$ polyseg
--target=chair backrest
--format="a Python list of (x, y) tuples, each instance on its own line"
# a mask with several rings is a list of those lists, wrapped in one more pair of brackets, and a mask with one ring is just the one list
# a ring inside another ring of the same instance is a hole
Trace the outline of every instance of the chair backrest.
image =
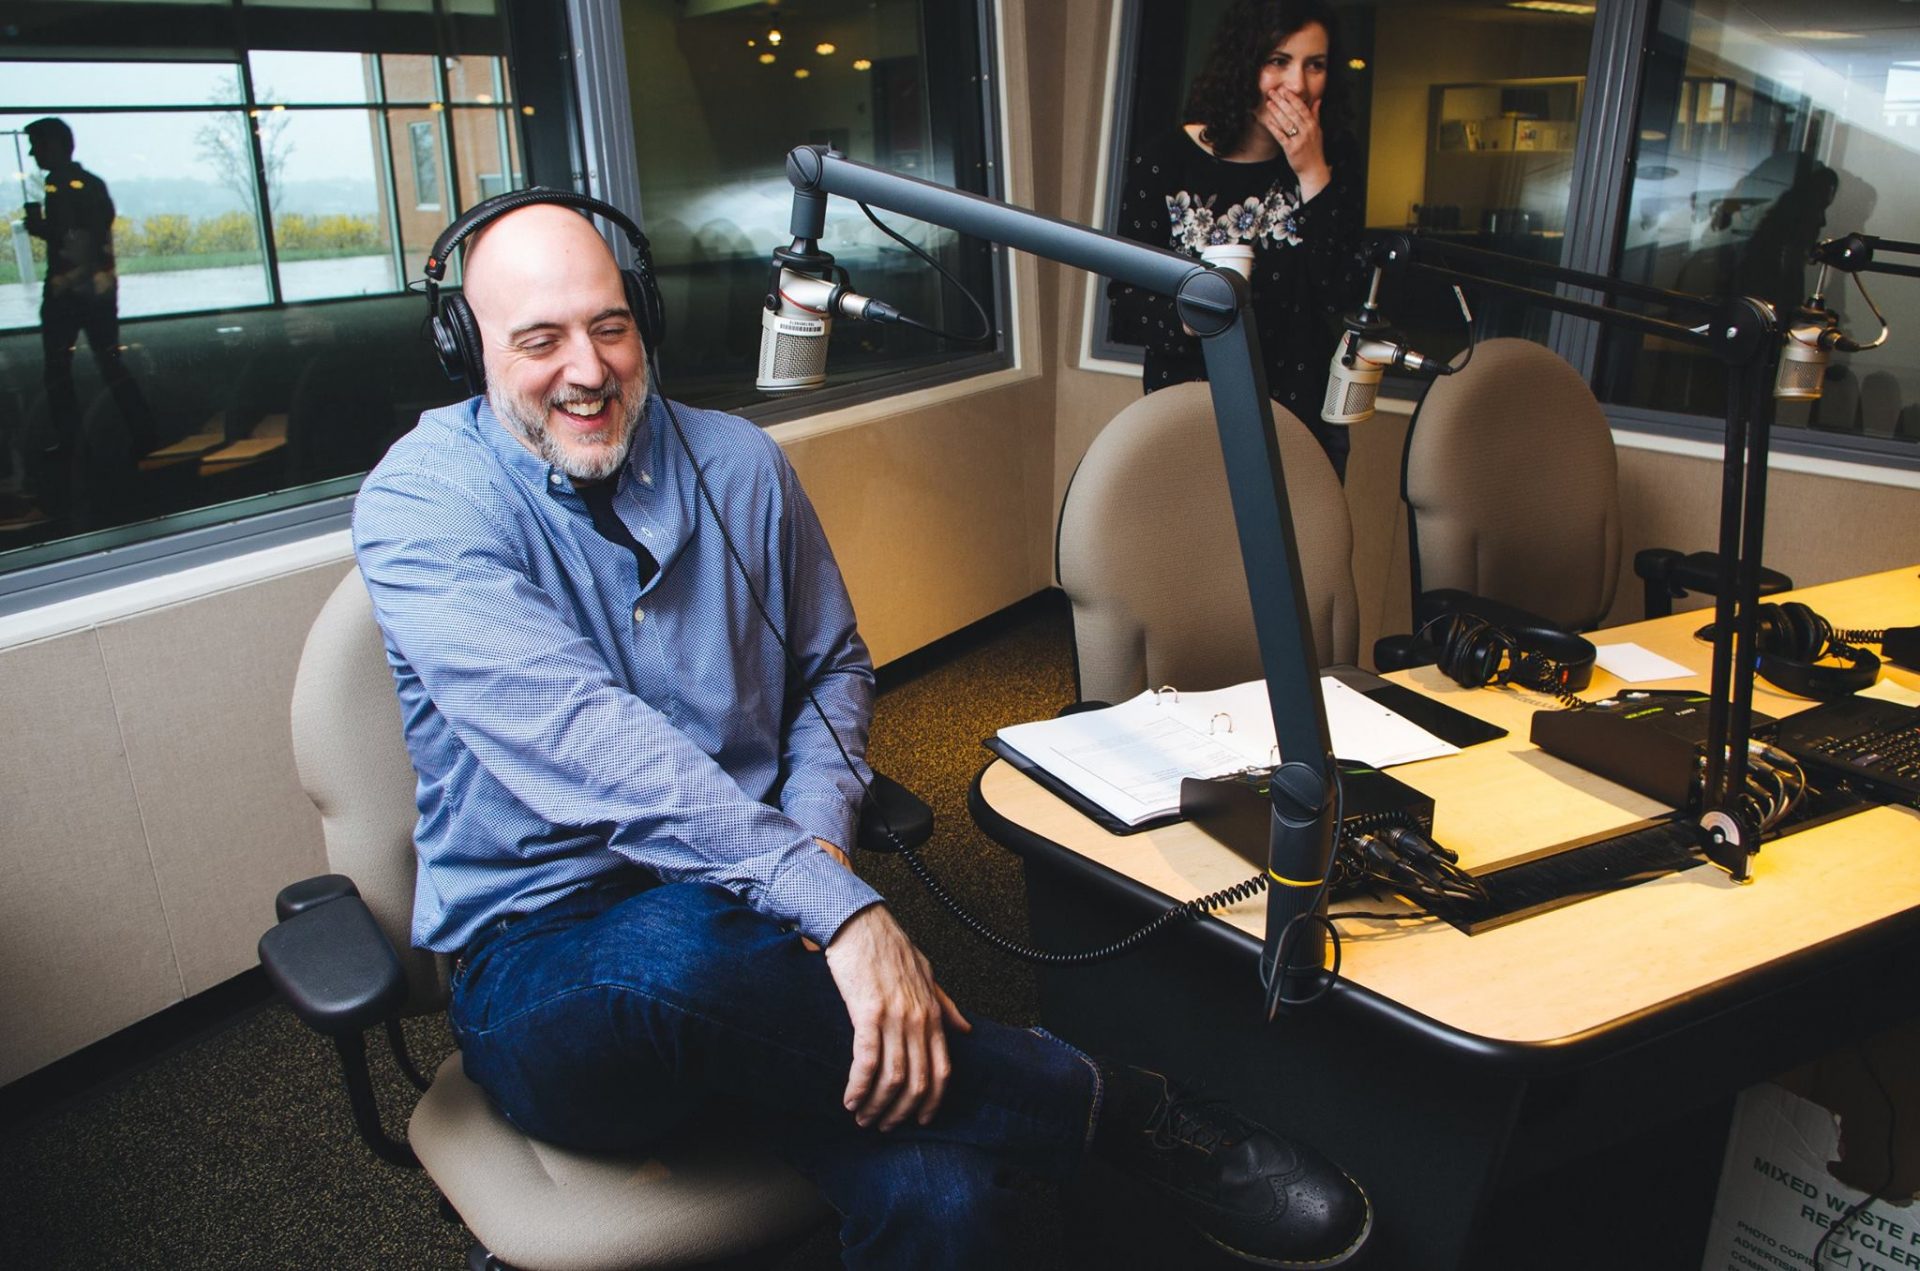
[[(1072, 605), (1080, 693), (1084, 700), (1119, 701), (1160, 683), (1210, 690), (1263, 674), (1208, 384), (1197, 382), (1168, 387), (1130, 403), (1096, 436), (1070, 482), (1061, 510), (1056, 547), (1057, 575)], [(1354, 538), (1344, 492), (1318, 441), (1296, 417), (1276, 404), (1273, 410), (1318, 659), (1322, 665), (1354, 661), (1358, 637), (1358, 605), (1351, 564)]]
[(399, 955), (408, 978), (411, 1010), (437, 1010), (445, 1001), (447, 968), (442, 957), (410, 947), (417, 860), (412, 841), (417, 816), (414, 772), (406, 747), (395, 685), (369, 596), (357, 567), (342, 579), (311, 626), (300, 660), (292, 700), (293, 749), (301, 784), (320, 815), (330, 869), (350, 877)]
[(1437, 589), (1456, 589), (1518, 607), (1574, 630), (1595, 628), (1610, 609), (1618, 579), (1622, 537), (1616, 450), (1605, 414), (1579, 373), (1554, 352), (1528, 340), (1503, 338), (1480, 342), (1465, 370), (1432, 383), (1417, 409), (1407, 437), (1401, 489), (1408, 506), (1410, 562), (1414, 598)]

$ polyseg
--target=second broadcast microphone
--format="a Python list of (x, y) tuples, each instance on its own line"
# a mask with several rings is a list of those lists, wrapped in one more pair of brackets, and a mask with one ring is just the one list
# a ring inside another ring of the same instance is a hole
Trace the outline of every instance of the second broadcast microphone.
[(1321, 415), (1325, 422), (1338, 425), (1362, 424), (1372, 418), (1381, 380), (1386, 370), (1397, 366), (1414, 372), (1449, 375), (1455, 372), (1452, 366), (1413, 351), (1406, 346), (1356, 328), (1351, 318), (1332, 358), (1329, 381)]

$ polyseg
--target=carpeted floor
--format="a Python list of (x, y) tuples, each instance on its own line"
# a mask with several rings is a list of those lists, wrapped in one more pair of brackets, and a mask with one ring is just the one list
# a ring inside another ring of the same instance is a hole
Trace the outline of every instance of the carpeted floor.
[[(25, 1111), (0, 1131), (0, 1262), (17, 1268), (460, 1268), (469, 1242), (462, 1227), (440, 1217), (435, 1190), (421, 1174), (380, 1164), (352, 1134), (331, 1045), (306, 1031), (283, 1006), (271, 1002), (239, 1013), (53, 1106)], [(979, 743), (1001, 725), (1051, 714), (1073, 698), (1070, 639), (1064, 601), (1049, 593), (886, 671), (870, 747), (874, 765), (926, 798), (936, 811), (936, 832), (925, 856), (951, 888), (992, 925), (1019, 937), (1026, 929), (1019, 863), (977, 833), (965, 808), (967, 785), (988, 756)], [(966, 934), (891, 857), (859, 856), (855, 866), (886, 895), (962, 1009), (1017, 1023), (1033, 1023), (1037, 1002), (1032, 974)], [(415, 1056), (429, 1071), (452, 1046), (441, 1018), (408, 1025)], [(412, 1092), (383, 1059), (373, 1042), (387, 1124), (403, 1125)], [(831, 1231), (777, 1261), (785, 1271), (838, 1265)], [(1042, 1217), (1033, 1244), (1039, 1264), (1060, 1264), (1058, 1224)]]

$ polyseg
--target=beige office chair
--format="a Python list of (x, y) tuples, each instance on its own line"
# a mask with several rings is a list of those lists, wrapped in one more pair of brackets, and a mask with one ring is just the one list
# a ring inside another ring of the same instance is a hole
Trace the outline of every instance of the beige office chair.
[[(1165, 388), (1128, 404), (1094, 439), (1071, 480), (1061, 508), (1056, 545), (1056, 573), (1071, 603), (1081, 699), (1117, 702), (1162, 683), (1211, 690), (1263, 674), (1208, 383), (1194, 382)], [(1276, 404), (1273, 409), (1317, 655), (1320, 665), (1353, 662), (1358, 641), (1358, 605), (1351, 569), (1353, 535), (1343, 488), (1315, 438), (1294, 415)]]
[(397, 698), (367, 592), (356, 568), (341, 581), (311, 628), (298, 670), (292, 710), (295, 757), (303, 786), (321, 814), (329, 864), (338, 873), (292, 885), (280, 897), (282, 920), (261, 941), (262, 963), (295, 1010), (340, 1046), (356, 1121), (376, 1152), (400, 1165), (417, 1160), (482, 1245), (471, 1264), (551, 1271), (679, 1265), (734, 1256), (805, 1230), (830, 1212), (813, 1187), (771, 1155), (701, 1138), (699, 1126), (652, 1159), (598, 1157), (559, 1149), (528, 1138), (500, 1116), (464, 1074), (457, 1050), (437, 1070), (411, 1115), (406, 1145), (387, 1138), (374, 1110), (361, 1032), (375, 1022), (396, 1036), (398, 1016), (442, 1010), (447, 997), (448, 959), (409, 947), (414, 883), (414, 776), (405, 747)]
[(1456, 591), (1514, 606), (1575, 632), (1599, 626), (1614, 599), (1622, 547), (1617, 460), (1608, 420), (1581, 375), (1553, 351), (1525, 339), (1499, 338), (1478, 343), (1465, 370), (1432, 383), (1411, 420), (1403, 464), (1402, 493), (1408, 508), (1409, 543), (1416, 626), (1428, 616), (1422, 598), (1438, 590)]

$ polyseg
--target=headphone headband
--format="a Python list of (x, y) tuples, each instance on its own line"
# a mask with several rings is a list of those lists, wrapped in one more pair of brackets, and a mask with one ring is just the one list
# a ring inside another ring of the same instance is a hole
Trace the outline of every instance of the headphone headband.
[(524, 207), (540, 204), (567, 206), (599, 216), (622, 231), (633, 251), (633, 265), (619, 271), (629, 307), (649, 358), (655, 357), (664, 332), (664, 317), (655, 279), (649, 243), (636, 223), (618, 209), (592, 196), (564, 189), (534, 187), (498, 195), (474, 205), (444, 229), (434, 243), (424, 266), (425, 291), (429, 306), (428, 335), (449, 378), (477, 393), (485, 386), (484, 355), (480, 330), (463, 296), (456, 292), (442, 296), (441, 288), (452, 253), (481, 228)]
[(546, 187), (531, 187), (491, 197), (471, 207), (441, 232), (429, 253), (424, 271), (430, 284), (442, 282), (451, 254), (465, 239), (489, 223), (523, 207), (539, 204), (558, 204), (597, 214), (622, 230), (637, 256), (648, 252), (648, 241), (636, 224), (620, 210), (594, 197), (576, 192)]

